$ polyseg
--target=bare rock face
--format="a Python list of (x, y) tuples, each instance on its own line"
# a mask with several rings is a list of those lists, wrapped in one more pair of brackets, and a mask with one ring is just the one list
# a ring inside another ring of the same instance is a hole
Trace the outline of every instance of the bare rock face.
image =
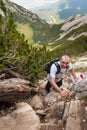
[(71, 101), (70, 103), (69, 110), (67, 114), (68, 116), (66, 122), (66, 130), (75, 130), (73, 129), (78, 130), (82, 130), (83, 128), (83, 119), (82, 106), (81, 102), (78, 100), (74, 101)]
[(46, 106), (48, 106), (56, 102), (57, 101), (59, 101), (61, 97), (60, 96), (57, 92), (53, 91), (52, 91), (46, 95), (44, 99), (44, 102)]
[(32, 99), (30, 103), (30, 104), (33, 108), (37, 110), (38, 109), (44, 109), (44, 106), (39, 96), (37, 95), (35, 95)]
[(72, 85), (69, 85), (71, 91), (75, 91), (76, 93), (76, 97), (75, 95), (76, 99), (81, 99), (85, 97), (87, 97), (87, 73), (84, 73), (84, 77), (81, 79), (80, 79), (77, 81), (73, 83), (70, 84)]
[(83, 68), (87, 66), (87, 55), (80, 57), (77, 58), (75, 64), (74, 62), (74, 67), (81, 68)]
[(18, 103), (16, 104), (17, 110), (13, 111), (12, 113), (7, 115), (8, 116), (4, 116), (0, 118), (0, 130), (39, 130), (39, 126), (40, 122), (39, 118), (36, 114), (34, 110), (33, 110), (31, 106), (24, 102), (20, 102), (22, 103)]

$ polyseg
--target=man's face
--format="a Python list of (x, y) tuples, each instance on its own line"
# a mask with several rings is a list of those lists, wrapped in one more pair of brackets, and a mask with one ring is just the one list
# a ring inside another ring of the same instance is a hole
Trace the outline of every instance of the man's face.
[(60, 61), (60, 67), (64, 69), (67, 67), (70, 61), (70, 59), (68, 58), (62, 58)]

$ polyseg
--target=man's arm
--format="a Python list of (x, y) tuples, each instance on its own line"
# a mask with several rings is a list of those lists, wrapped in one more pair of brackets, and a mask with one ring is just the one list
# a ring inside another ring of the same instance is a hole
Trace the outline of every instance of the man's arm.
[(52, 86), (60, 95), (64, 97), (68, 97), (69, 96), (69, 92), (62, 89), (60, 88), (62, 87), (60, 87), (56, 84), (55, 79), (54, 77), (50, 77), (50, 82)]
[(70, 72), (75, 80), (79, 79), (78, 78), (74, 69), (73, 67), (70, 71)]
[(56, 91), (60, 93), (61, 89), (60, 86), (59, 88), (55, 81), (55, 78), (54, 77), (50, 77), (50, 82), (52, 86)]

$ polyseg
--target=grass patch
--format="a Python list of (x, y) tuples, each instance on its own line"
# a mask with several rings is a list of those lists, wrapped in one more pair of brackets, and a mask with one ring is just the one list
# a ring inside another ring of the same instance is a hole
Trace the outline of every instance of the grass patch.
[(87, 94), (81, 94), (80, 97), (80, 99), (87, 99)]
[(17, 23), (16, 22), (17, 26), (17, 29), (20, 33), (25, 35), (25, 39), (29, 41), (27, 42), (33, 42), (33, 38), (32, 40), (33, 35), (33, 31), (31, 27), (30, 28), (29, 24)]

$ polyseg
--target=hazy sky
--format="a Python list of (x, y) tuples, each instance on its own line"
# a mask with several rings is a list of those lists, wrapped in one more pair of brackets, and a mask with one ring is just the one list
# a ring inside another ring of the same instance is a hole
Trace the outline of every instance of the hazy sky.
[(20, 5), (28, 9), (34, 7), (32, 8), (37, 7), (51, 3), (55, 3), (57, 1), (62, 1), (60, 0), (9, 0)]

